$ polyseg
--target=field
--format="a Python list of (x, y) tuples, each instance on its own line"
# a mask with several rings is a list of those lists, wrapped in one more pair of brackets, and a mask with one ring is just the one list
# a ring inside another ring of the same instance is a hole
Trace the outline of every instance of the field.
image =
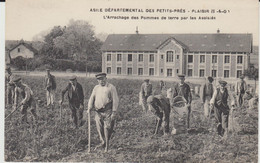
[[(138, 80), (114, 79), (107, 80), (116, 86), (120, 100), (119, 109), (119, 113), (115, 129), (115, 133), (112, 138), (110, 149), (106, 154), (101, 150), (94, 151), (94, 147), (100, 143), (92, 113), (91, 124), (92, 145), (91, 153), (87, 153), (88, 135), (87, 123), (78, 129), (74, 129), (72, 123), (70, 110), (66, 99), (62, 108), (62, 119), (60, 119), (60, 108), (57, 102), (53, 110), (46, 108), (46, 104), (45, 92), (43, 84), (43, 77), (24, 76), (23, 81), (31, 87), (38, 102), (37, 112), (40, 118), (37, 126), (32, 120), (31, 114), (28, 114), (30, 125), (20, 124), (20, 119), (21, 113), (18, 111), (10, 118), (5, 121), (5, 161), (61, 161), (66, 162), (77, 161), (120, 162), (224, 162), (258, 162), (258, 109), (250, 110), (247, 109), (247, 103), (244, 108), (239, 108), (234, 112), (235, 132), (229, 134), (226, 140), (217, 135), (215, 130), (214, 117), (210, 121), (203, 119), (203, 109), (199, 98), (195, 94), (193, 97), (192, 107), (191, 130), (186, 132), (182, 118), (172, 114), (170, 124), (170, 130), (174, 125), (177, 130), (177, 134), (165, 136), (161, 133), (158, 135), (152, 135), (155, 127), (155, 117), (152, 113), (144, 114), (141, 108), (138, 104), (138, 94), (142, 81)], [(91, 78), (78, 78), (84, 89), (85, 99), (85, 109), (93, 87), (97, 84), (95, 79)], [(61, 95), (61, 91), (66, 85), (68, 81), (63, 77), (57, 77), (57, 82), (56, 101), (60, 100)], [(159, 90), (159, 86), (157, 82), (152, 82), (153, 86), (157, 94)], [(5, 116), (11, 112), (11, 108), (5, 108)], [(168, 82), (167, 87), (173, 86), (173, 83)], [(85, 110), (84, 118), (87, 122), (87, 115)]]

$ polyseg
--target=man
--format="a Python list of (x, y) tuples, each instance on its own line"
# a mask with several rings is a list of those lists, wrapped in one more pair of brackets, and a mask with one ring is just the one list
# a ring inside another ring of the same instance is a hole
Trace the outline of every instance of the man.
[(55, 93), (56, 87), (56, 83), (55, 76), (50, 73), (50, 69), (48, 69), (46, 70), (47, 74), (45, 77), (45, 81), (44, 79), (45, 83), (46, 94), (47, 102), (47, 106), (52, 105), (53, 107), (54, 103)]
[(96, 110), (95, 118), (97, 130), (101, 141), (101, 144), (96, 147), (97, 148), (101, 147), (104, 148), (106, 153), (108, 150), (109, 145), (109, 141), (114, 130), (113, 130), (117, 111), (118, 107), (119, 101), (116, 88), (111, 84), (107, 82), (106, 73), (100, 73), (96, 75), (96, 76), (98, 83), (94, 88), (88, 103), (88, 114), (94, 108), (95, 112)]
[[(15, 92), (14, 99), (14, 109), (18, 109), (18, 107), (21, 107), (22, 121), (23, 123), (27, 123), (28, 125), (27, 116), (27, 109), (30, 108), (31, 108), (31, 112), (34, 117), (34, 118), (37, 123), (36, 105), (36, 103), (33, 97), (33, 93), (29, 86), (23, 83), (22, 82), (20, 77), (16, 76), (15, 75), (11, 81), (15, 86), (14, 94)], [(20, 103), (18, 105), (18, 99), (21, 94), (22, 99)]]
[(12, 105), (13, 104), (14, 94), (14, 89), (15, 87), (13, 83), (11, 82), (10, 82), (13, 75), (12, 74), (10, 67), (7, 67), (6, 70), (5, 78), (6, 86), (7, 103), (8, 105)]
[(243, 97), (247, 89), (247, 85), (245, 81), (244, 80), (244, 75), (242, 75), (241, 74), (240, 79), (236, 84), (235, 87), (235, 91), (237, 95), (237, 102), (240, 107), (243, 105)]
[(210, 101), (210, 103), (211, 107), (215, 106), (214, 109), (215, 117), (217, 124), (217, 130), (219, 135), (222, 136), (227, 134), (228, 125), (229, 111), (228, 100), (231, 99), (232, 99), (231, 105), (234, 106), (234, 102), (233, 97), (232, 95), (229, 95), (229, 93), (226, 87), (225, 87), (227, 83), (226, 81), (220, 80), (219, 82), (220, 86), (214, 91), (212, 98)]
[(201, 91), (202, 89), (201, 93), (202, 91), (201, 99), (202, 97), (202, 101), (204, 104), (204, 114), (205, 118), (209, 117), (210, 109), (209, 104), (211, 103), (209, 103), (212, 97), (214, 90), (213, 84), (211, 83), (215, 80), (213, 78), (209, 76), (207, 79), (207, 82), (203, 85)]
[[(184, 97), (186, 101), (187, 117), (186, 121), (187, 123), (187, 127), (189, 130), (190, 124), (190, 119), (191, 107), (192, 97), (190, 87), (187, 83), (183, 82), (185, 81), (185, 75), (180, 74), (179, 76), (178, 74), (179, 80), (180, 78), (180, 83), (178, 83), (175, 87), (173, 91), (173, 98), (177, 96), (182, 96)], [(172, 104), (171, 105), (172, 107)]]
[(62, 94), (60, 103), (62, 106), (62, 104), (64, 100), (64, 95), (67, 91), (68, 93), (68, 99), (70, 108), (72, 113), (72, 118), (76, 129), (77, 128), (83, 125), (83, 121), (82, 120), (83, 116), (84, 104), (84, 95), (83, 90), (81, 84), (77, 82), (76, 76), (72, 76), (71, 78), (70, 76), (69, 82), (65, 89), (62, 92)]
[(169, 99), (162, 95), (157, 95), (155, 96), (149, 96), (147, 100), (148, 107), (151, 108), (148, 110), (150, 110), (157, 116), (157, 120), (155, 132), (154, 134), (157, 134), (160, 127), (162, 126), (164, 134), (165, 135), (167, 135), (169, 132), (169, 127), (170, 113), (171, 109), (170, 108), (170, 104)]
[(147, 103), (147, 99), (151, 94), (152, 96), (152, 85), (149, 81), (149, 79), (145, 79), (143, 84), (141, 85), (141, 89), (140, 93), (142, 104), (143, 111), (146, 113), (148, 109)]

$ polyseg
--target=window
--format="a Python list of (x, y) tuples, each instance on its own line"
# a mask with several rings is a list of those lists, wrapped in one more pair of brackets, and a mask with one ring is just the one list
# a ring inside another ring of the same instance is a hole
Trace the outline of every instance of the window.
[(154, 75), (154, 68), (149, 68), (149, 75), (152, 76)]
[(176, 55), (176, 59), (179, 59), (179, 55)]
[(212, 55), (212, 63), (217, 63), (217, 55)]
[(188, 69), (188, 76), (192, 76), (192, 73), (193, 69)]
[(242, 74), (242, 70), (237, 70), (237, 78), (239, 78)]
[(230, 63), (230, 56), (225, 56), (224, 63)]
[(154, 54), (150, 54), (149, 60), (150, 62), (154, 62)]
[(132, 54), (128, 54), (128, 62), (132, 62)]
[(224, 78), (229, 78), (229, 70), (224, 70)]
[(167, 69), (167, 76), (172, 76), (172, 69)]
[(163, 73), (163, 69), (161, 69), (161, 73)]
[(117, 61), (122, 61), (122, 55), (121, 54), (117, 54)]
[(193, 55), (188, 55), (188, 63), (193, 63)]
[(243, 62), (243, 56), (237, 56), (237, 62), (238, 64), (242, 64)]
[(205, 70), (204, 69), (200, 69), (199, 75), (200, 77), (204, 77)]
[(128, 75), (132, 75), (132, 68), (128, 68), (128, 72), (127, 73)]
[(167, 57), (166, 62), (173, 62), (173, 51), (167, 51), (166, 55), (167, 53)]
[(216, 77), (217, 75), (217, 70), (212, 70), (212, 77)]
[(117, 67), (117, 74), (121, 74), (121, 67)]
[(161, 55), (161, 59), (165, 58), (163, 57), (165, 56)]
[(111, 74), (111, 67), (107, 67), (107, 74)]
[(18, 53), (20, 53), (20, 48), (16, 49), (18, 50)]
[(107, 54), (107, 61), (111, 61), (111, 54)]
[(176, 73), (178, 74), (179, 73), (179, 69), (176, 69)]
[(139, 54), (138, 56), (138, 60), (139, 62), (143, 62), (143, 54)]
[(143, 68), (138, 68), (138, 75), (143, 75)]
[(200, 63), (205, 63), (205, 55), (200, 55)]

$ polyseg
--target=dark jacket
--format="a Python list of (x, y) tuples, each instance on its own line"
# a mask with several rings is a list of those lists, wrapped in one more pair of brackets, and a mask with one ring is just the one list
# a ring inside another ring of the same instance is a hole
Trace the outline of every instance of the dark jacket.
[(190, 87), (188, 84), (184, 83), (182, 86), (178, 83), (175, 87), (173, 93), (173, 97), (180, 96), (182, 96), (186, 99), (187, 103), (187, 104), (191, 104), (192, 100), (192, 97)]
[(84, 95), (83, 90), (81, 84), (77, 83), (74, 91), (71, 83), (69, 83), (66, 88), (62, 91), (62, 100), (64, 99), (64, 95), (67, 91), (68, 93), (68, 99), (70, 104), (74, 106), (78, 107), (81, 105), (79, 104), (84, 105)]
[(50, 74), (50, 76), (49, 78), (46, 74), (45, 79), (45, 88), (48, 90), (56, 90), (56, 83), (55, 76)]

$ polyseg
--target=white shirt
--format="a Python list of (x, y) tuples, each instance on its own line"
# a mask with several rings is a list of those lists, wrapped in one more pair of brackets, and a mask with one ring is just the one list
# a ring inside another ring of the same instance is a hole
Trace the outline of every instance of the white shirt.
[(93, 108), (93, 104), (96, 109), (100, 109), (105, 107), (105, 105), (112, 101), (113, 103), (112, 107), (112, 111), (117, 111), (118, 106), (119, 102), (119, 101), (116, 88), (111, 84), (107, 82), (105, 86), (97, 85), (94, 88), (91, 95), (88, 103), (88, 107), (89, 109)]

